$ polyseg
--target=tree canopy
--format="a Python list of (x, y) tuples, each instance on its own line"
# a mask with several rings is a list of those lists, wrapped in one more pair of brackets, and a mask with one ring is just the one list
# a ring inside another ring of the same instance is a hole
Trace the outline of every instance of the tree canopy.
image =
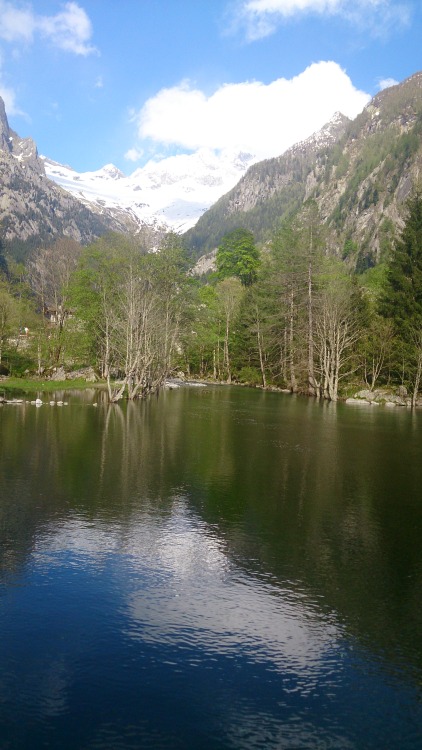
[(393, 320), (397, 333), (408, 340), (413, 337), (415, 330), (422, 329), (422, 193), (416, 193), (408, 200), (407, 207), (408, 211), (406, 221), (401, 236), (394, 246), (392, 256), (388, 267), (385, 291), (380, 303), (380, 308), (383, 316)]
[(224, 236), (217, 251), (216, 263), (219, 276), (222, 279), (233, 276), (239, 278), (243, 286), (249, 286), (257, 279), (257, 272), (259, 265), (259, 253), (255, 243), (253, 234), (249, 231), (241, 227), (230, 232)]

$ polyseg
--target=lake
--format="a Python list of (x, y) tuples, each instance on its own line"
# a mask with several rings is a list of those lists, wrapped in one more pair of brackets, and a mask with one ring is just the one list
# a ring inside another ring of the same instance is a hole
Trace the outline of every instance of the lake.
[(396, 408), (350, 406), (237, 387), (206, 386), (167, 391), (148, 401), (108, 406), (101, 391), (59, 393), (69, 406), (4, 405), (0, 409), (0, 745), (2, 750), (207, 749), (324, 750), (421, 750), (422, 740), (422, 413)]

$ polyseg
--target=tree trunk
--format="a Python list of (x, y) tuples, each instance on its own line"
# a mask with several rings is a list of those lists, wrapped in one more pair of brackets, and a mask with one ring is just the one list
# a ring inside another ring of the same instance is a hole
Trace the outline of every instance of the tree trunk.
[(417, 367), (416, 372), (413, 392), (412, 397), (412, 408), (415, 408), (417, 400), (422, 373), (422, 332), (418, 334), (417, 349)]
[(312, 272), (312, 262), (310, 261), (308, 265), (308, 391), (309, 395), (315, 396), (317, 393), (317, 385), (314, 372), (314, 342), (313, 319), (313, 295)]
[(294, 293), (291, 289), (290, 296), (290, 306), (289, 329), (289, 360), (290, 382), (290, 389), (293, 393), (297, 392), (297, 382), (295, 369), (294, 348)]
[(258, 306), (256, 306), (256, 313), (257, 335), (257, 339), (260, 367), (263, 388), (266, 388), (266, 375), (265, 370), (263, 349), (262, 342), (262, 335), (260, 327), (260, 318)]

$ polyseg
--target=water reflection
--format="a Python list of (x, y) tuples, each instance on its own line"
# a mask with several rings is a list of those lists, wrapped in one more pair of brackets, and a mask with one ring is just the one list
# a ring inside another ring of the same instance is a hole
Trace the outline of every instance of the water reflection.
[[(421, 715), (418, 695), (422, 665), (420, 596), (422, 562), (418, 531), (422, 518), (419, 501), (421, 430), (420, 415), (379, 410), (356, 410), (239, 389), (207, 389), (167, 393), (146, 403), (107, 406), (95, 392), (96, 408), (86, 395), (74, 397), (67, 409), (26, 407), (0, 410), (0, 517), (3, 621), (0, 654), (4, 667), (0, 680), (0, 721), (8, 748), (28, 747), (29, 730), (34, 748), (49, 742), (61, 747), (310, 747), (341, 748), (418, 747)], [(76, 715), (79, 719), (76, 739), (65, 736)]]

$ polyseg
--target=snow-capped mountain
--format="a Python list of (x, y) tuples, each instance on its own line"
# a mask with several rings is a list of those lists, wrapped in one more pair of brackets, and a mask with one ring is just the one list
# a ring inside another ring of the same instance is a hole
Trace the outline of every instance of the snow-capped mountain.
[(159, 161), (149, 161), (145, 166), (134, 171), (130, 176), (126, 176), (111, 163), (96, 171), (79, 173), (69, 167), (60, 164), (42, 156), (47, 176), (79, 200), (100, 213), (110, 211), (128, 212), (141, 223), (154, 223), (163, 224), (177, 231), (183, 232), (193, 226), (204, 212), (237, 183), (255, 159), (251, 154), (227, 152), (217, 154), (210, 150), (203, 149), (193, 154), (172, 156)]

